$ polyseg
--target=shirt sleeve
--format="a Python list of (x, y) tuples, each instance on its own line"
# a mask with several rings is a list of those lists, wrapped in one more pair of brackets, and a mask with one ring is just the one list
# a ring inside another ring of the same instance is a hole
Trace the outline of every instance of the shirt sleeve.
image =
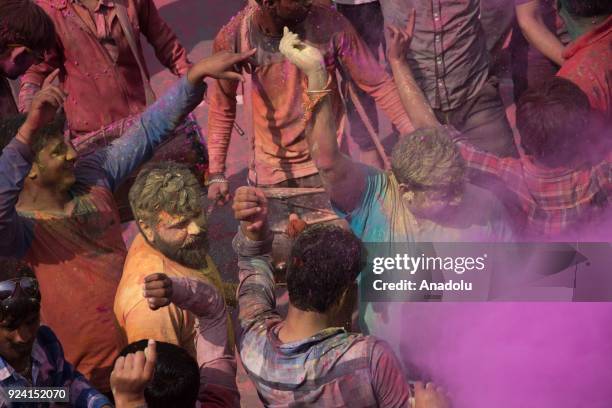
[(23, 257), (30, 245), (33, 235), (33, 223), (17, 214), (16, 205), (26, 177), (31, 169), (33, 156), (30, 147), (14, 139), (4, 148), (0, 157), (0, 238), (0, 256), (10, 256)]
[(154, 311), (150, 309), (146, 300), (142, 297), (128, 310), (124, 311), (124, 327), (121, 328), (125, 331), (128, 344), (145, 339), (152, 339), (178, 345), (181, 345), (181, 338), (187, 324), (182, 310), (172, 303), (168, 306)]
[(377, 203), (380, 202), (388, 183), (388, 177), (386, 173), (373, 167), (361, 164), (357, 164), (363, 167), (365, 185), (362, 196), (355, 208), (348, 212), (343, 211), (335, 205), (332, 200), (332, 207), (339, 217), (346, 218), (350, 225), (350, 227), (356, 236), (362, 237), (366, 228), (366, 224), (370, 218), (370, 212), (378, 210), (373, 206)]
[(198, 400), (206, 406), (213, 404), (224, 407), (238, 407), (240, 399), (236, 383), (236, 363), (233, 352), (229, 347), (228, 340), (228, 319), (223, 296), (212, 284), (200, 280), (185, 278), (171, 278), (173, 282), (172, 302), (182, 309), (188, 310), (196, 316), (198, 323), (197, 327), (196, 350), (198, 364), (200, 368), (200, 388)]
[(514, 185), (523, 178), (521, 165), (519, 159), (513, 158), (501, 158), (492, 154), (482, 151), (467, 142), (461, 141), (457, 143), (461, 154), (465, 160), (469, 170), (482, 172), (496, 177), (509, 184), (509, 187)]
[(249, 330), (259, 322), (271, 318), (281, 318), (276, 309), (276, 301), (274, 289), (274, 281), (270, 257), (272, 242), (271, 237), (264, 241), (252, 241), (243, 235), (240, 228), (233, 241), (233, 247), (238, 257), (239, 278), (240, 282), (237, 291), (237, 295), (239, 306), (239, 324), (243, 333)]
[(141, 31), (155, 50), (156, 55), (159, 61), (176, 75), (181, 76), (185, 75), (189, 69), (191, 65), (187, 55), (187, 52), (180, 43), (175, 34), (165, 21), (160, 16), (156, 6), (152, 0), (143, 0), (139, 12), (139, 18)]
[[(208, 117), (208, 145), (210, 173), (224, 173), (226, 169), (225, 164), (233, 127), (236, 116), (236, 94), (238, 85), (238, 81), (219, 80), (213, 80), (208, 95), (209, 110)], [(229, 27), (225, 27), (218, 34), (213, 44), (213, 52), (215, 53), (226, 50), (232, 52), (236, 51), (230, 38), (236, 34)]]
[(389, 408), (409, 407), (410, 389), (402, 371), (400, 363), (388, 345), (382, 341), (376, 341), (372, 347), (371, 362), (370, 368), (372, 379), (372, 385), (378, 402), (378, 406)]
[(350, 23), (343, 16), (339, 16), (339, 23), (342, 27), (337, 35), (337, 53), (342, 65), (348, 72), (351, 78), (359, 88), (374, 98), (377, 104), (401, 133), (405, 134), (415, 130), (404, 108), (392, 78), (377, 61), (361, 38)]
[(79, 177), (85, 184), (102, 186), (113, 190), (120, 185), (122, 181), (146, 161), (151, 158), (156, 147), (161, 144), (197, 105), (201, 102), (206, 88), (205, 84), (192, 85), (185, 76), (177, 81), (162, 97), (144, 111), (140, 117), (126, 132), (121, 138), (117, 139), (110, 145), (77, 162), (77, 172)]
[(57, 381), (53, 386), (67, 387), (71, 406), (78, 407), (99, 408), (107, 405), (112, 406), (111, 402), (106, 397), (91, 386), (85, 377), (72, 366), (69, 362), (65, 360), (63, 349), (61, 344), (50, 328), (41, 325), (39, 335), (39, 339), (43, 338), (47, 353), (51, 356), (56, 369)]
[(20, 86), (20, 90), (18, 98), (18, 107), (20, 112), (28, 112), (34, 96), (40, 89), (45, 79), (48, 75), (61, 65), (60, 60), (60, 54), (56, 48), (53, 48), (46, 53), (44, 62), (31, 66), (21, 78)]

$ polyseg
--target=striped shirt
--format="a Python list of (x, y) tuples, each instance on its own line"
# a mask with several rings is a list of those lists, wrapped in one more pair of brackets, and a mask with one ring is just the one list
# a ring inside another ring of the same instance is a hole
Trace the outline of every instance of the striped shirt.
[(31, 354), (32, 366), (32, 378), (31, 382), (14, 370), (4, 359), (0, 356), (0, 407), (7, 408), (26, 405), (30, 407), (46, 407), (49, 403), (39, 403), (18, 404), (9, 402), (7, 397), (2, 390), (6, 390), (10, 388), (33, 387), (68, 387), (67, 393), (70, 400), (70, 406), (77, 408), (98, 408), (106, 405), (112, 406), (109, 400), (90, 385), (82, 374), (75, 370), (73, 366), (65, 360), (62, 346), (52, 330), (48, 327), (43, 325), (38, 330), (37, 337), (34, 343)]
[(308, 338), (285, 344), (277, 337), (284, 321), (276, 310), (273, 275), (269, 260), (271, 241), (258, 242), (250, 241), (239, 232), (234, 241), (234, 248), (239, 257), (239, 270), (240, 284), (238, 290), (240, 334), (239, 343), (240, 355), (246, 371), (256, 386), (259, 395), (265, 406), (284, 407), (295, 406), (358, 407), (407, 407), (410, 393), (397, 359), (386, 343), (374, 337), (348, 333), (342, 328), (327, 328)]

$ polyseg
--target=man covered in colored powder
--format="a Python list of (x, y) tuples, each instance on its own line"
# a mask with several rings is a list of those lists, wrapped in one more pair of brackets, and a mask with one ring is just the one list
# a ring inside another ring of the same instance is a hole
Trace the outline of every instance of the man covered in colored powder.
[(343, 327), (333, 327), (334, 317), (363, 265), (365, 252), (360, 241), (353, 233), (335, 225), (320, 224), (309, 227), (299, 234), (293, 243), (288, 263), (287, 284), (289, 303), (287, 317), (283, 319), (276, 309), (273, 272), (270, 262), (272, 239), (267, 223), (268, 203), (262, 190), (252, 187), (242, 187), (237, 190), (233, 205), (235, 218), (241, 222), (233, 246), (238, 258), (240, 284), (238, 289), (240, 336), (238, 343), (242, 362), (265, 406), (310, 406), (389, 407), (448, 408), (449, 403), (444, 391), (430, 382), (425, 388), (422, 383), (416, 384), (414, 399), (411, 406), (411, 393), (398, 360), (385, 342), (372, 336), (348, 333)]
[(481, 0), (380, 0), (386, 25), (405, 27), (412, 15), (416, 11), (414, 37), (405, 55), (410, 65), (414, 78), (426, 97), (438, 121), (445, 125), (449, 125), (462, 132), (470, 142), (482, 149), (500, 156), (516, 155), (512, 132), (499, 93), (496, 78), (490, 76), (486, 37), (480, 20), (481, 8)]
[(563, 54), (565, 61), (557, 75), (568, 79), (577, 84), (588, 97), (593, 109), (600, 111), (608, 121), (612, 121), (612, 2), (605, 0), (561, 0), (560, 5), (560, 15), (565, 22), (570, 36), (573, 42), (566, 48)]
[[(192, 357), (196, 358), (196, 344), (201, 348), (202, 341), (196, 341), (197, 331), (206, 327), (198, 324), (197, 315), (174, 304), (158, 310), (151, 310), (146, 300), (141, 295), (143, 281), (153, 271), (161, 273), (169, 279), (188, 279), (214, 286), (222, 295), (225, 290), (218, 271), (209, 253), (206, 210), (202, 205), (204, 192), (195, 176), (186, 165), (170, 162), (160, 162), (146, 167), (140, 172), (130, 191), (130, 202), (140, 233), (130, 246), (114, 303), (114, 311), (125, 345), (143, 339), (150, 339), (175, 344), (187, 350)], [(220, 345), (222, 352), (227, 349), (229, 354), (220, 356), (218, 364), (221, 371), (203, 379), (203, 383), (217, 385), (225, 391), (227, 405), (234, 406), (240, 401), (234, 380), (236, 368), (233, 356), (233, 328), (225, 309), (224, 296), (221, 296), (225, 321), (220, 329), (224, 331), (224, 339)], [(227, 296), (235, 297), (235, 285), (230, 285), (233, 292)]]
[[(371, 333), (385, 338), (394, 349), (399, 351), (409, 376), (419, 378), (434, 378), (450, 391), (457, 408), (525, 405), (552, 406), (579, 406), (586, 397), (590, 406), (604, 407), (610, 396), (606, 383), (610, 370), (601, 360), (609, 354), (609, 329), (605, 323), (612, 315), (610, 304), (592, 304), (508, 302), (494, 303), (472, 302), (409, 302), (406, 296), (404, 302), (389, 302), (374, 316), (370, 313), (362, 315)], [(310, 97), (314, 105), (312, 119), (307, 134), (313, 155), (335, 206), (350, 212), (348, 216), (352, 230), (365, 241), (392, 247), (394, 243), (419, 239), (420, 230), (411, 228), (409, 217), (423, 218), (411, 213), (422, 192), (439, 193), (428, 185), (399, 189), (399, 179), (394, 187), (390, 175), (379, 174), (376, 179), (367, 179), (365, 170), (339, 154), (333, 133), (328, 97), (324, 95), (326, 80), (318, 73), (321, 59), (305, 44), (294, 37), (287, 52), (289, 58), (305, 70), (313, 73), (309, 78)], [(437, 124), (429, 106), (417, 86), (405, 60), (389, 57), (399, 89), (405, 91), (403, 100), (416, 127), (437, 128)], [(408, 34), (393, 28), (391, 55), (397, 55), (410, 38)], [(579, 392), (567, 395), (558, 384), (566, 384), (567, 377)], [(577, 363), (594, 367), (591, 375), (575, 369)], [(508, 373), (514, 376), (512, 392), (508, 391)], [(589, 353), (576, 353), (576, 349), (588, 345)], [(474, 392), (470, 384), (482, 384), (482, 391)], [(432, 205), (441, 201), (434, 196), (426, 201)], [(441, 168), (446, 168), (447, 161), (440, 161)], [(486, 234), (479, 239), (485, 242)], [(573, 356), (564, 359), (558, 356)]]
[[(346, 19), (332, 8), (303, 0), (262, 0), (255, 4), (248, 5), (219, 32), (214, 43), (214, 50), (245, 50), (257, 46), (258, 52), (251, 61), (252, 95), (245, 95), (252, 100), (253, 120), (252, 150), (249, 165), (249, 181), (255, 185), (272, 187), (321, 187), (321, 182), (309, 153), (305, 137), (303, 120), (305, 76), (278, 51), (284, 25), (290, 27), (325, 54), (325, 70), (330, 72), (329, 79), (332, 92), (333, 120), (338, 126), (344, 112), (335, 74), (336, 69), (342, 69), (363, 91), (372, 96), (391, 121), (404, 133), (412, 130), (410, 120), (402, 108), (393, 82)], [(236, 115), (236, 99), (237, 81), (221, 81), (213, 82), (209, 96), (208, 147), (209, 151), (211, 180), (208, 197), (221, 205), (229, 200), (229, 186), (224, 176), (225, 166), (232, 128)], [(368, 138), (356, 141), (362, 149), (361, 160), (371, 163), (381, 163)]]
[[(187, 53), (170, 28), (160, 17), (153, 0), (136, 0), (118, 1), (96, 0), (39, 0), (38, 4), (48, 13), (56, 28), (55, 44), (42, 63), (32, 66), (22, 78), (20, 97), (20, 111), (27, 112), (34, 94), (40, 89), (44, 79), (56, 68), (60, 69), (60, 88), (69, 95), (64, 105), (68, 127), (72, 138), (90, 133), (127, 117), (139, 114), (147, 105), (147, 91), (141, 75), (140, 65), (145, 63), (139, 35), (144, 35), (153, 47), (160, 62), (178, 76), (185, 75), (191, 64), (187, 57)], [(127, 16), (132, 35), (126, 34), (122, 22), (124, 12)], [(146, 66), (142, 66), (145, 76), (149, 75)], [(130, 40), (134, 41), (135, 51), (130, 45)]]
[(50, 86), (37, 94), (26, 119), (19, 117), (4, 122), (1, 134), (4, 140), (0, 166), (0, 256), (21, 256), (34, 268), (43, 296), (41, 312), (43, 322), (54, 330), (65, 348), (67, 358), (102, 392), (108, 391), (108, 378), (117, 351), (118, 339), (113, 312), (114, 297), (122, 273), (126, 250), (122, 238), (117, 209), (111, 194), (122, 180), (149, 158), (155, 149), (202, 99), (205, 89), (204, 76), (213, 76), (236, 79), (242, 78), (231, 68), (254, 53), (238, 54), (222, 53), (203, 60), (197, 64), (159, 100), (147, 110), (122, 138), (105, 148), (78, 159), (74, 150), (63, 138), (64, 121), (55, 113), (66, 97), (58, 87)]
[(44, 57), (44, 53), (52, 48), (54, 44), (55, 31), (53, 23), (46, 13), (31, 0), (7, 0), (0, 3), (0, 119), (17, 114), (18, 110), (8, 79), (14, 80), (24, 73), (31, 65), (39, 62)]
[(30, 387), (66, 387), (66, 395), (72, 407), (79, 408), (96, 408), (113, 406), (107, 398), (92, 387), (83, 376), (65, 359), (62, 345), (51, 328), (40, 324), (40, 311), (41, 295), (38, 283), (31, 268), (24, 263), (10, 258), (0, 258), (0, 406), (10, 407), (12, 403), (8, 391), (19, 388), (26, 389)]

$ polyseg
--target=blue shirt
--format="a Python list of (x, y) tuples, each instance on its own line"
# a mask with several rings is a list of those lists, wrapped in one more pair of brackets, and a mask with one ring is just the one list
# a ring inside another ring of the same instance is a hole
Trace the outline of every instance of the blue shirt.
[(67, 387), (70, 405), (76, 408), (97, 408), (106, 405), (112, 406), (109, 400), (90, 385), (82, 374), (75, 370), (71, 364), (65, 360), (62, 346), (52, 330), (46, 326), (40, 326), (32, 350), (32, 375), (33, 381), (31, 382), (18, 373), (0, 356), (0, 407), (14, 408), (21, 407), (47, 407), (49, 403), (13, 403), (8, 401), (8, 397), (5, 393), (7, 388), (30, 387)]

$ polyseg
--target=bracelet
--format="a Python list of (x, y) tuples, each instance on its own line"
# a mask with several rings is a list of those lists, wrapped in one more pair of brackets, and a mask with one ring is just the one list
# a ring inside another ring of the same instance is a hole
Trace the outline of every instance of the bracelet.
[(228, 183), (228, 181), (223, 174), (219, 175), (214, 175), (206, 181), (206, 186), (210, 186), (211, 184), (220, 183)]
[(325, 89), (323, 90), (311, 91), (307, 91), (307, 96), (303, 102), (303, 108), (304, 112), (303, 117), (303, 121), (306, 125), (309, 122), (316, 108), (321, 102), (325, 97), (331, 94), (331, 89)]

